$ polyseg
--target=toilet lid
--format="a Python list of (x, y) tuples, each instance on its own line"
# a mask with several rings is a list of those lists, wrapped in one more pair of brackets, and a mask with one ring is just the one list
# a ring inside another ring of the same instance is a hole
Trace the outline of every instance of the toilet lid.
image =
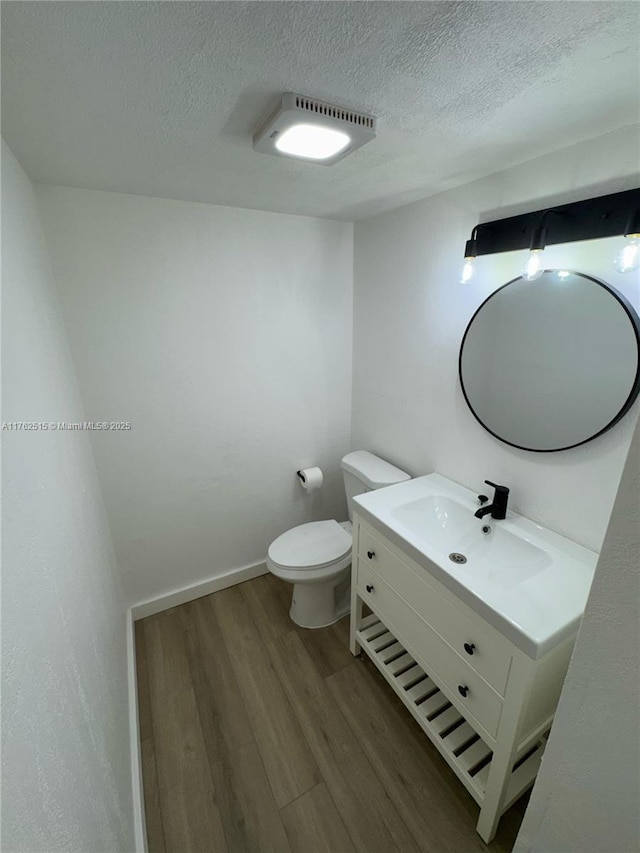
[(284, 533), (273, 541), (268, 550), (268, 556), (275, 563), (283, 567), (298, 568), (308, 568), (321, 566), (342, 559), (351, 551), (352, 537), (336, 520), (307, 523), (296, 527)]

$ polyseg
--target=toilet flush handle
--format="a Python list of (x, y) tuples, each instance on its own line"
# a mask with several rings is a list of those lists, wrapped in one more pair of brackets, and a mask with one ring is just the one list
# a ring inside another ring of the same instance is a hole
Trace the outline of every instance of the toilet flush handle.
[(370, 560), (374, 558), (375, 557), (375, 553), (376, 552), (368, 550), (370, 551), (367, 551), (367, 555)]
[(366, 589), (368, 593), (372, 593), (374, 589), (373, 585), (369, 584), (367, 584), (366, 587)]

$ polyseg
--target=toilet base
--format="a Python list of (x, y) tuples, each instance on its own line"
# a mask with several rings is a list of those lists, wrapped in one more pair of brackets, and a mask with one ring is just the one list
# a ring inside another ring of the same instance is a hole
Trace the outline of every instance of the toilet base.
[(323, 583), (300, 583), (294, 584), (291, 607), (289, 614), (293, 622), (300, 627), (310, 629), (328, 627), (343, 618), (350, 611), (350, 568), (345, 572), (345, 576), (337, 584), (335, 578)]

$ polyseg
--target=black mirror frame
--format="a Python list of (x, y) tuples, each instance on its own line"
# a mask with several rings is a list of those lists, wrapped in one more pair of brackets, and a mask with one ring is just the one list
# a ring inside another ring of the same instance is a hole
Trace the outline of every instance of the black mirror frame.
[[(608, 424), (588, 438), (574, 444), (556, 448), (544, 449), (533, 448), (522, 446), (504, 439), (487, 426), (478, 415), (471, 404), (465, 388), (462, 373), (462, 358), (465, 341), (470, 328), (474, 320), (484, 306), (502, 290), (516, 282), (524, 280), (522, 275), (513, 279), (498, 288), (485, 299), (473, 314), (466, 327), (460, 346), (458, 362), (458, 372), (460, 384), (465, 401), (470, 411), (483, 428), (501, 442), (518, 449), (536, 453), (548, 453), (564, 451), (583, 445), (606, 433), (625, 416), (632, 406), (640, 392), (640, 318), (631, 304), (622, 294), (610, 285), (593, 276), (572, 270), (566, 270), (571, 274), (586, 278), (597, 284), (607, 291), (621, 306), (627, 315), (635, 335), (638, 356), (635, 379), (628, 397), (620, 409)], [(557, 272), (557, 270), (545, 269), (542, 274)]]

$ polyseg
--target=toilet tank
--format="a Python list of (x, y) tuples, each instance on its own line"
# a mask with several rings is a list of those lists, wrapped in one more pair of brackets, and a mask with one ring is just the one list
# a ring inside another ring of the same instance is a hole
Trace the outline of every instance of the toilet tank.
[(348, 506), (349, 519), (353, 521), (353, 497), (366, 492), (411, 479), (410, 475), (370, 452), (361, 450), (349, 453), (343, 458), (341, 463)]

